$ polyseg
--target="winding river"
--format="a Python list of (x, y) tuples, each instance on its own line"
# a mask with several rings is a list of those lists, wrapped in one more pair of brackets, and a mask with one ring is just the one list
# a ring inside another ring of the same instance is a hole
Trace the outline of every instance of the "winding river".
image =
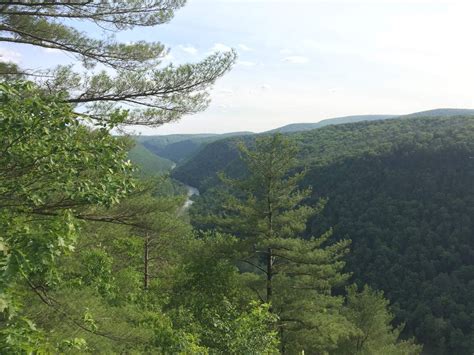
[[(197, 188), (184, 184), (184, 185), (187, 190), (187, 198), (183, 205), (181, 209), (182, 212), (189, 208), (193, 203), (194, 201), (191, 199), (193, 195), (199, 196), (199, 191)], [(173, 163), (172, 167), (171, 165), (171, 170), (172, 170), (176, 167), (176, 163)]]
[(182, 209), (185, 210), (190, 207), (193, 203), (195, 201), (192, 201), (191, 197), (194, 195), (199, 196), (199, 191), (197, 188), (187, 185), (185, 185), (185, 186), (187, 190), (187, 198), (184, 204), (183, 205)]

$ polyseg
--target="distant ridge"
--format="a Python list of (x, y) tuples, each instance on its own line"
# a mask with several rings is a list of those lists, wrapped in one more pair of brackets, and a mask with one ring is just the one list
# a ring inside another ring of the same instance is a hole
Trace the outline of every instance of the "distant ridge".
[[(352, 123), (364, 121), (371, 121), (382, 120), (405, 117), (407, 118), (426, 117), (442, 117), (474, 115), (474, 109), (440, 108), (401, 115), (380, 114), (358, 115), (353, 115), (324, 119), (318, 122), (312, 123), (294, 123), (266, 131), (260, 133), (264, 134), (269, 133), (287, 133), (310, 130), (330, 125)], [(246, 131), (237, 131), (239, 132), (221, 133), (207, 133), (185, 134), (151, 135), (144, 135), (136, 136), (135, 139), (142, 143), (148, 141), (152, 138), (160, 138), (160, 144), (170, 144), (191, 139), (192, 140), (198, 139), (204, 141), (208, 139), (212, 140), (215, 138), (224, 138), (232, 136), (239, 136), (255, 134), (254, 132)]]
[(192, 138), (206, 138), (218, 136), (234, 136), (243, 135), (254, 134), (254, 132), (248, 131), (236, 131), (238, 132), (220, 133), (200, 133), (192, 134), (194, 133), (184, 134), (170, 134), (158, 135), (154, 134), (148, 135), (140, 135), (134, 136), (136, 140), (141, 141), (146, 140), (151, 137), (160, 137), (167, 138), (172, 141), (175, 142)]
[(352, 123), (364, 121), (370, 121), (391, 119), (398, 118), (436, 117), (467, 116), (474, 115), (474, 109), (439, 108), (441, 109), (436, 109), (417, 112), (404, 115), (355, 115), (332, 118), (322, 120), (316, 123), (296, 123), (287, 125), (264, 132), (262, 133), (287, 133), (310, 130), (319, 128), (330, 125)]
[[(170, 161), (179, 165), (190, 159), (208, 144), (226, 138), (240, 136), (249, 136), (257, 134), (252, 132), (243, 131), (220, 134), (216, 133), (186, 134), (154, 135), (142, 135), (134, 137), (137, 142), (142, 145), (138, 155), (136, 153), (136, 160), (151, 161), (150, 157), (145, 158), (144, 148), (150, 152), (164, 159), (159, 162), (155, 162), (154, 166), (160, 167), (165, 169)], [(412, 113), (404, 115), (390, 115), (386, 114), (374, 115), (357, 115), (347, 116), (325, 119), (315, 123), (294, 123), (260, 133), (260, 134), (285, 133), (290, 133), (308, 131), (332, 125), (347, 124), (368, 121), (376, 121), (393, 119), (398, 118), (407, 119), (423, 117), (443, 117), (466, 116), (474, 116), (474, 109), (439, 108), (441, 109), (436, 109)]]
[(302, 131), (310, 130), (320, 128), (329, 125), (351, 123), (359, 122), (364, 121), (369, 121), (382, 120), (399, 117), (395, 115), (354, 115), (352, 116), (348, 116), (326, 119), (323, 120), (316, 123), (298, 123), (286, 125), (275, 129), (264, 132), (262, 133), (288, 133)]
[(439, 108), (441, 109), (436, 109), (418, 112), (405, 115), (401, 116), (402, 117), (412, 118), (423, 117), (439, 117), (462, 116), (474, 116), (474, 109), (466, 109), (446, 108)]
[[(299, 142), (304, 142), (307, 166), (315, 162), (315, 167), (322, 163), (326, 164), (329, 157), (335, 161), (353, 156), (356, 152), (360, 156), (370, 152), (376, 141), (380, 149), (385, 149), (384, 140), (390, 138), (393, 150), (400, 145), (407, 143), (407, 139), (415, 140), (419, 139), (417, 132), (434, 132), (442, 128), (445, 134), (449, 133), (449, 126), (457, 127), (458, 131), (462, 132), (459, 126), (469, 127), (471, 134), (474, 134), (474, 117), (459, 115), (459, 111), (451, 111), (451, 115), (444, 110), (445, 115), (440, 116), (423, 114), (417, 117), (397, 116), (397, 119), (374, 120), (369, 122), (365, 120), (353, 123), (327, 125), (323, 127), (302, 132), (300, 131), (289, 133), (287, 138)], [(176, 167), (172, 175), (176, 179), (197, 188), (202, 192), (217, 182), (217, 172), (223, 171), (230, 177), (234, 178), (238, 177), (242, 170), (242, 166), (234, 162), (240, 161), (236, 143), (236, 139), (229, 138), (216, 141), (206, 145), (190, 159)], [(256, 139), (256, 135), (243, 137), (241, 141), (249, 145)], [(352, 143), (349, 150), (345, 148), (349, 139)], [(312, 154), (305, 149), (311, 146), (313, 147)], [(362, 146), (366, 148), (363, 152), (359, 151)], [(353, 136), (353, 132), (359, 132), (357, 136)], [(452, 136), (453, 141), (459, 138)], [(380, 137), (382, 133), (386, 138)]]

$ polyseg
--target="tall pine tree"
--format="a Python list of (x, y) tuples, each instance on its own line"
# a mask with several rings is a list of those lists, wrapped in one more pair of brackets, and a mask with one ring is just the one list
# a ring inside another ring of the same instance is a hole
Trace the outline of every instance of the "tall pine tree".
[(248, 149), (244, 145), (240, 146), (241, 155), (248, 169), (247, 178), (235, 180), (222, 176), (222, 180), (230, 189), (231, 193), (222, 207), (220, 215), (214, 218), (216, 225), (239, 236), (242, 242), (242, 253), (240, 261), (243, 269), (252, 271), (243, 275), (248, 278), (248, 284), (259, 296), (262, 301), (271, 304), (270, 310), (279, 316), (278, 328), (283, 352), (289, 351), (304, 350), (311, 353), (332, 350), (339, 340), (353, 331), (353, 327), (340, 312), (343, 299), (332, 294), (334, 288), (344, 283), (348, 276), (342, 272), (344, 264), (342, 258), (348, 250), (349, 241), (340, 241), (329, 245), (330, 231), (319, 237), (302, 238), (308, 218), (319, 211), (323, 204), (315, 208), (304, 205), (304, 200), (310, 195), (310, 189), (301, 190), (298, 186), (306, 171), (293, 171), (296, 162), (297, 148), (281, 135), (258, 137), (254, 149)]
[(69, 1), (2, 1), (0, 5), (0, 42), (16, 46), (31, 46), (62, 52), (77, 60), (69, 64), (41, 70), (20, 67), (0, 60), (0, 81), (10, 81), (14, 78), (21, 76), (37, 81), (47, 93), (64, 95), (62, 100), (76, 106), (78, 112), (101, 124), (113, 122), (112, 112), (128, 113), (122, 116), (122, 123), (155, 126), (178, 120), (184, 115), (200, 112), (207, 107), (209, 100), (209, 89), (215, 81), (229, 70), (235, 61), (237, 54), (233, 51), (211, 54), (198, 63), (177, 65), (165, 64), (169, 49), (158, 41), (141, 40), (125, 43), (118, 40), (116, 35), (128, 30), (148, 28), (167, 23), (173, 18), (175, 12), (186, 4), (185, 0), (138, 0), (104, 1), (81, 0)]

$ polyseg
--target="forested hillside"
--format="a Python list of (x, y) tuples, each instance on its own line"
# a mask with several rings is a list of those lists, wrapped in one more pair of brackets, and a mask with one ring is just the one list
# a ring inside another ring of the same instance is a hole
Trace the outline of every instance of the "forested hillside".
[(139, 172), (144, 176), (152, 176), (161, 175), (166, 173), (170, 171), (175, 164), (171, 161), (161, 157), (153, 153), (146, 148), (140, 143), (136, 143), (134, 147), (129, 151), (128, 156), (131, 161), (139, 167)]
[(359, 122), (364, 121), (371, 121), (388, 119), (397, 117), (399, 116), (393, 115), (356, 115), (352, 116), (348, 116), (326, 119), (320, 121), (316, 123), (299, 123), (291, 124), (268, 131), (264, 133), (287, 133), (303, 131), (310, 130), (323, 127), (330, 125)]
[[(176, 163), (183, 163), (210, 143), (235, 136), (244, 136), (255, 134), (251, 132), (234, 132), (223, 134), (194, 134), (151, 136), (141, 136), (135, 137), (136, 141), (158, 156), (168, 159)], [(295, 123), (280, 127), (261, 133), (262, 134), (287, 133), (293, 133), (306, 131), (333, 125), (384, 120), (399, 118), (434, 117), (450, 117), (474, 115), (474, 110), (464, 109), (436, 109), (422, 112), (417, 112), (402, 116), (392, 115), (360, 115), (348, 116), (325, 119), (315, 123)]]
[[(474, 350), (474, 118), (465, 110), (441, 109), (397, 118), (390, 116), (349, 116), (314, 123), (289, 125), (271, 132), (126, 137), (117, 132), (146, 131), (204, 111), (213, 97), (218, 99), (209, 116), (198, 116), (217, 132), (240, 120), (240, 129), (258, 129), (253, 119), (261, 114), (305, 114), (306, 121), (316, 104), (365, 105), (360, 101), (362, 92), (367, 100), (382, 100), (371, 108), (389, 102), (401, 102), (398, 96), (368, 95), (372, 82), (384, 82), (370, 73), (354, 70), (368, 85), (343, 84), (347, 102), (337, 100), (339, 89), (330, 89), (325, 100), (314, 100), (325, 86), (313, 84), (316, 77), (339, 84), (341, 68), (327, 75), (312, 75), (312, 54), (290, 55), (311, 34), (306, 29), (298, 35), (292, 31), (291, 46), (279, 50), (272, 43), (286, 47), (283, 31), (275, 43), (267, 38), (275, 28), (266, 25), (279, 14), (274, 3), (253, 7), (224, 1), (191, 2), (178, 23), (157, 31), (156, 26), (168, 24), (186, 0), (127, 0), (127, 1), (4, 1), (0, 7), (0, 354), (472, 355)], [(261, 37), (238, 34), (263, 34), (246, 20), (257, 20), (272, 30)], [(213, 85), (236, 64), (237, 73), (217, 88)], [(282, 1), (283, 21), (293, 18)], [(235, 28), (219, 6), (228, 6)], [(318, 9), (300, 12), (309, 15), (310, 25)], [(176, 51), (163, 43), (176, 43)]]
[(441, 109), (436, 109), (418, 112), (413, 113), (405, 115), (403, 116), (412, 118), (417, 117), (443, 117), (454, 116), (473, 116), (474, 114), (474, 110), (472, 109), (465, 109), (445, 108), (439, 108)]
[(325, 119), (315, 123), (299, 123), (291, 124), (268, 131), (263, 133), (288, 133), (304, 131), (320, 128), (330, 125), (353, 123), (365, 121), (374, 121), (390, 119), (403, 117), (407, 118), (422, 117), (437, 117), (460, 116), (465, 116), (474, 115), (474, 110), (466, 109), (434, 109), (426, 111), (412, 113), (405, 115), (356, 115)]
[[(350, 238), (352, 243), (348, 269), (354, 272), (353, 280), (384, 290), (395, 310), (398, 322), (406, 322), (405, 335), (416, 337), (430, 354), (468, 354), (474, 347), (472, 320), (474, 316), (474, 172), (474, 117), (451, 117), (447, 118), (415, 118), (341, 125), (287, 135), (301, 148), (297, 166), (307, 168), (307, 174), (300, 186), (313, 186), (312, 205), (321, 197), (329, 199), (321, 215), (311, 219), (306, 235), (317, 235), (332, 226), (337, 238)], [(213, 228), (207, 215), (218, 212), (214, 207), (220, 205), (219, 180), (215, 172), (224, 171), (228, 176), (243, 177), (246, 171), (236, 147), (239, 139), (228, 139), (207, 145), (194, 159), (176, 170), (174, 176), (180, 180), (197, 187), (203, 192), (191, 210), (196, 228)], [(247, 137), (241, 141), (253, 147), (254, 137)]]
[(198, 151), (203, 146), (208, 143), (228, 137), (252, 134), (249, 132), (234, 132), (236, 133), (218, 134), (192, 134), (174, 135), (152, 136), (139, 136), (134, 139), (156, 155), (174, 162), (178, 163), (188, 158)]
[[(318, 211), (318, 207), (305, 204), (311, 190), (300, 190), (298, 184), (305, 174), (292, 172), (298, 148), (278, 135), (260, 139), (252, 150), (242, 150), (249, 178), (230, 182), (235, 187), (245, 187), (252, 199), (241, 199), (241, 195), (229, 196), (231, 204), (221, 207), (239, 212), (230, 225), (225, 218), (221, 220), (231, 233), (221, 233), (218, 227), (208, 231), (192, 230), (184, 203), (186, 198), (166, 191), (166, 184), (142, 180), (127, 156), (128, 140), (110, 135), (110, 128), (92, 128), (82, 125), (72, 107), (58, 96), (45, 95), (34, 83), (0, 84), (0, 140), (4, 143), (5, 153), (1, 155), (0, 218), (0, 352), (7, 354), (105, 353), (202, 354), (228, 354), (317, 353), (348, 354), (357, 353), (419, 354), (422, 347), (411, 339), (400, 340), (400, 329), (393, 326), (393, 316), (383, 295), (367, 285), (358, 287), (347, 282), (350, 275), (344, 267), (350, 241), (333, 239), (328, 231), (307, 240), (302, 238), (308, 218)], [(262, 184), (268, 171), (272, 173), (272, 184), (262, 194)], [(265, 212), (267, 201), (271, 201), (272, 218)], [(267, 260), (266, 271), (261, 260)]]

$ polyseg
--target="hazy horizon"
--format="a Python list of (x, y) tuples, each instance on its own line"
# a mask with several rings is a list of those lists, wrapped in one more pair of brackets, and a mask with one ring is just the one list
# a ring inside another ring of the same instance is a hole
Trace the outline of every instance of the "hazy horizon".
[(402, 114), (395, 114), (387, 113), (360, 115), (352, 115), (333, 117), (329, 117), (323, 118), (317, 121), (311, 122), (304, 122), (296, 121), (287, 123), (281, 126), (272, 127), (268, 129), (256, 131), (252, 131), (243, 129), (236, 131), (211, 132), (201, 131), (190, 133), (184, 133), (180, 132), (172, 133), (159, 133), (153, 132), (153, 129), (149, 129), (143, 133), (139, 132), (135, 132), (132, 130), (127, 130), (129, 134), (133, 135), (137, 134), (143, 136), (155, 136), (178, 135), (216, 135), (234, 133), (248, 133), (257, 134), (266, 132), (270, 131), (287, 126), (302, 124), (309, 124), (318, 123), (327, 120), (337, 119), (350, 117), (365, 116), (394, 116), (395, 118), (402, 117), (406, 115), (416, 114), (425, 112), (429, 112), (439, 110), (474, 110), (474, 109), (458, 108), (434, 108), (415, 112), (409, 112)]
[[(337, 0), (328, 1), (216, 0), (190, 0), (186, 6), (179, 10), (169, 24), (120, 33), (119, 40), (126, 41), (144, 39), (161, 41), (171, 49), (165, 63), (197, 62), (214, 50), (224, 51), (234, 47), (240, 56), (232, 71), (219, 80), (212, 92), (212, 101), (207, 111), (158, 128), (138, 128), (134, 131), (148, 135), (153, 134), (218, 133), (241, 131), (260, 132), (293, 123), (312, 123), (329, 118), (353, 115), (380, 114), (398, 115), (443, 107), (462, 108), (474, 108), (474, 98), (470, 91), (474, 76), (474, 48), (469, 45), (472, 33), (470, 17), (474, 9), (474, 3), (462, 0), (375, 1)], [(28, 67), (38, 68), (71, 62), (71, 58), (59, 52), (25, 46), (1, 44), (0, 53), (4, 58)]]

